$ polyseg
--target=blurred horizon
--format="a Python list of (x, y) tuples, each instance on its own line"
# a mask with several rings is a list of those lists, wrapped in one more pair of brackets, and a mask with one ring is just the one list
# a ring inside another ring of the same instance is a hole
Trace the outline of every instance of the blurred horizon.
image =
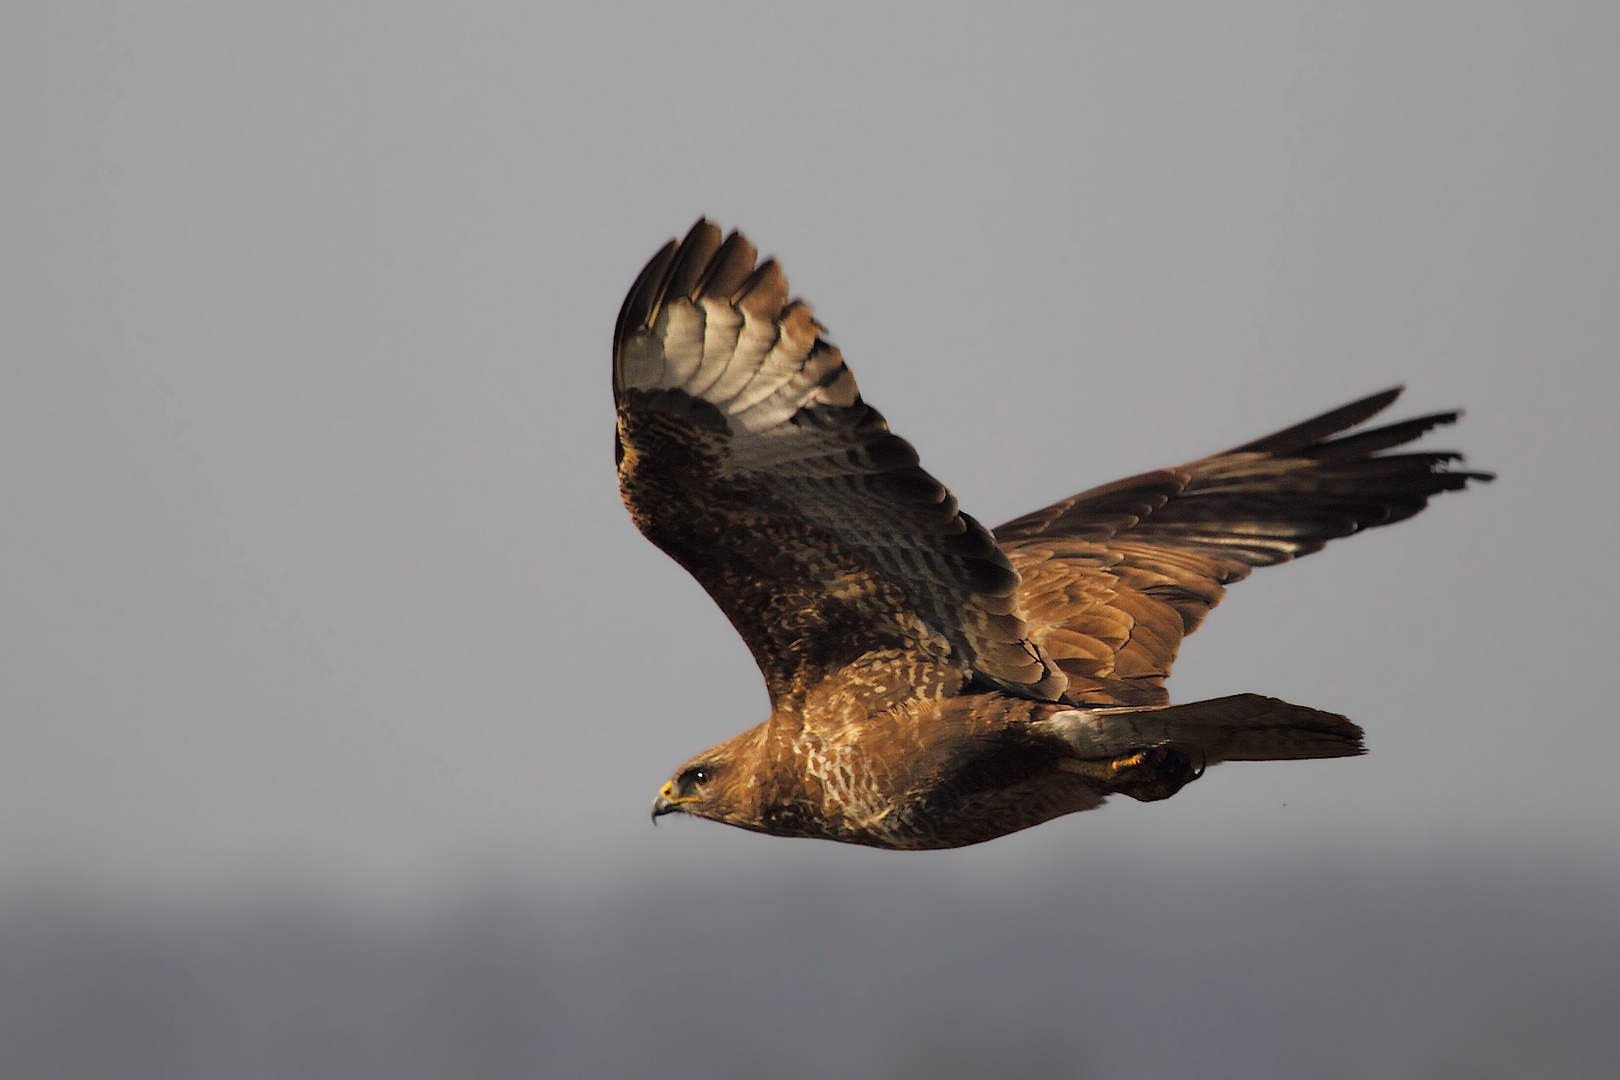
[(381, 918), (373, 906), (269, 898), (134, 912), (77, 901), (8, 908), (0, 916), (0, 1073), (42, 1079), (106, 1075), (139, 1078), (267, 1077), (622, 1076), (654, 1064), (665, 1077), (931, 1078), (1089, 1076), (1170, 1080), (1182, 1077), (1607, 1077), (1620, 1059), (1620, 1037), (1609, 1020), (1620, 988), (1620, 882), (1609, 868), (1308, 863), (1254, 872), (1107, 857), (1084, 870), (1053, 868), (1031, 880), (962, 883), (941, 860), (915, 860), (898, 875), (865, 870), (738, 880), (672, 879), (662, 891), (548, 901), (521, 887), (486, 887), (430, 910)]

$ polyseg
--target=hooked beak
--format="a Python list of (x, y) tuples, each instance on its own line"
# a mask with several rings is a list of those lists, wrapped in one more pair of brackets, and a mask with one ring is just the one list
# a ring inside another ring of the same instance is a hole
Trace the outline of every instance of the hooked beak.
[(673, 780), (665, 784), (656, 798), (652, 806), (651, 815), (654, 825), (660, 816), (675, 812), (680, 812), (683, 804), (697, 801), (698, 796), (691, 796), (681, 797), (676, 795)]

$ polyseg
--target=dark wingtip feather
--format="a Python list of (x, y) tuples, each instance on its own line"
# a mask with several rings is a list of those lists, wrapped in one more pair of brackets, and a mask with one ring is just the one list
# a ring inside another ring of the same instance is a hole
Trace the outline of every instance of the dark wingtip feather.
[(1461, 409), (1431, 414), (1329, 440), (1303, 450), (1299, 455), (1327, 464), (1363, 457), (1412, 441), (1437, 427), (1454, 423), (1462, 416)]
[(1364, 422), (1393, 403), (1405, 389), (1399, 385), (1342, 406), (1235, 448), (1228, 453), (1253, 452), (1266, 453), (1278, 456), (1290, 456), (1318, 441)]
[(711, 258), (693, 287), (695, 295), (720, 297), (730, 300), (749, 279), (755, 268), (757, 249), (737, 230), (727, 236), (717, 252)]
[(671, 239), (645, 265), (623, 302), (616, 322), (612, 349), (617, 356), (625, 338), (648, 325), (662, 296), (662, 285), (679, 246), (677, 240)]
[(696, 297), (699, 284), (711, 261), (722, 246), (722, 233), (719, 227), (705, 218), (699, 218), (680, 245), (660, 297), (677, 296)]

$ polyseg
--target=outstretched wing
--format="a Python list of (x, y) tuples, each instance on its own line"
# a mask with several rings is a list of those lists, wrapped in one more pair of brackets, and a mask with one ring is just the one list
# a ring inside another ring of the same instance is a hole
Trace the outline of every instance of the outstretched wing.
[(1080, 702), (1152, 705), (1168, 701), (1163, 685), (1180, 643), (1223, 596), (1224, 586), (1247, 576), (1252, 567), (1270, 565), (1320, 550), (1329, 540), (1412, 517), (1437, 493), (1463, 488), (1470, 479), (1489, 480), (1490, 474), (1448, 470), (1461, 456), (1453, 452), (1384, 453), (1460, 416), (1457, 412), (1434, 414), (1347, 435), (1338, 435), (1387, 407), (1402, 391), (1397, 386), (1242, 446), (1177, 468), (1155, 471), (1093, 489), (999, 526), (994, 534), (1023, 578), (1022, 594), (1033, 637), (1069, 676), (1069, 696)]
[(765, 677), (774, 703), (798, 701), (822, 679), (864, 656), (867, 681), (884, 682), (883, 664), (893, 668), (893, 689), (911, 691), (915, 661), (958, 667), (1025, 696), (1054, 700), (1063, 692), (1064, 676), (1028, 639), (1015, 569), (984, 527), (960, 510), (949, 492), (919, 466), (917, 455), (862, 398), (837, 349), (824, 340), (807, 304), (787, 299), (787, 282), (773, 259), (755, 267), (756, 249), (745, 239), (700, 219), (682, 243), (669, 243), (644, 269), (622, 307), (613, 343), (620, 491), (638, 528), (697, 578), (742, 636)]

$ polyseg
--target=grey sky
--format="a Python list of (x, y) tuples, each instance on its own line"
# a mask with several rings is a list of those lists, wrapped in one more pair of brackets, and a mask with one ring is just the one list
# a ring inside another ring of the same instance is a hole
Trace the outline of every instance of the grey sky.
[(908, 858), (757, 837), (683, 820), (652, 830), (646, 805), (673, 765), (764, 716), (765, 694), (744, 648), (699, 588), (636, 533), (618, 503), (609, 448), (608, 340), (618, 303), (646, 257), (704, 212), (775, 254), (841, 346), (865, 393), (973, 514), (992, 524), (1090, 485), (1221, 449), (1397, 381), (1409, 385), (1399, 414), (1463, 405), (1469, 417), (1436, 440), (1502, 477), (1419, 518), (1242, 583), (1186, 647), (1170, 688), (1177, 701), (1251, 689), (1346, 713), (1366, 726), (1371, 755), (1356, 761), (1222, 767), (1170, 803), (1117, 805), (950, 856), (965, 881), (1130, 849), (1145, 860), (1273, 860), (1308, 851), (1420, 859), (1460, 849), (1616, 861), (1615, 710), (1599, 684), (1613, 653), (1617, 342), (1620, 338), (1620, 9), (1606, 3), (1155, 4), (941, 7), (698, 5), (557, 12), (548, 4), (21, 5), (0, 14), (0, 105), (7, 156), (0, 224), (6, 314), (0, 329), (0, 724), (0, 879), (13, 889), (63, 877), (130, 894), (276, 885), (425, 895), (488, 873), (585, 890), (704, 869), (756, 875)]

